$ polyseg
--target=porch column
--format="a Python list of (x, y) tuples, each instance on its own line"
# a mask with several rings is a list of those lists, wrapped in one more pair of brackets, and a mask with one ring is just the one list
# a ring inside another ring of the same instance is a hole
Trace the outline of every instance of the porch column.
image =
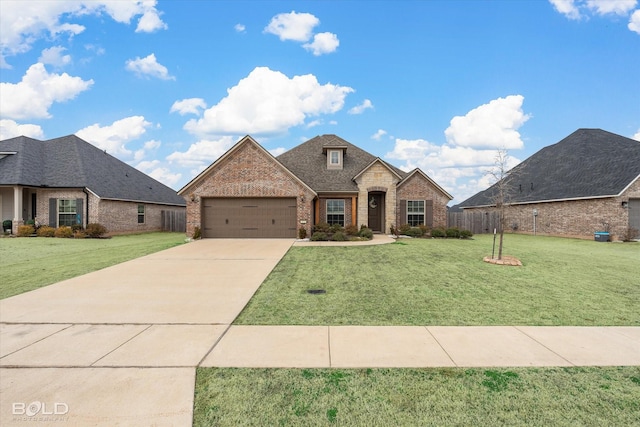
[(352, 224), (356, 226), (358, 226), (357, 204), (356, 199), (357, 201), (357, 197), (356, 196), (352, 196), (352, 204), (351, 208), (352, 212)]
[(14, 211), (12, 227), (12, 234), (17, 234), (18, 227), (23, 224), (22, 212), (23, 208), (23, 193), (21, 187), (15, 186), (14, 189)]

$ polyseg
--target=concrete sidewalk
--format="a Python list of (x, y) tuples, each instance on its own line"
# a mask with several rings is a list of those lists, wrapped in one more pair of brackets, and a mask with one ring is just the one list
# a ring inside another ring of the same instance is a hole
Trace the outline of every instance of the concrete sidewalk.
[(640, 366), (640, 327), (585, 327), (477, 326), (473, 327), (421, 326), (232, 326), (200, 365), (208, 367), (297, 368), (387, 368), (426, 367), (538, 367), (561, 366)]

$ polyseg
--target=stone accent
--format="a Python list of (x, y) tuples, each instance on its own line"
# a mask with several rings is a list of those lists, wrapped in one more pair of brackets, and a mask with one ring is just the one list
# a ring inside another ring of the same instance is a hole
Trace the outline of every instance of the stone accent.
[(358, 197), (358, 208), (357, 206), (358, 227), (362, 224), (368, 225), (368, 193), (370, 188), (386, 188), (385, 201), (385, 233), (390, 233), (390, 227), (396, 223), (396, 187), (399, 180), (386, 166), (379, 162), (376, 162), (359, 176), (356, 181), (359, 190)]
[[(627, 201), (631, 198), (640, 198), (640, 180), (636, 180), (621, 196), (596, 199), (573, 200), (510, 206), (506, 209), (506, 230), (519, 233), (534, 234), (534, 219), (533, 210), (537, 210), (535, 221), (535, 234), (589, 239), (593, 239), (595, 231), (606, 231), (607, 224), (612, 240), (620, 240), (629, 226), (629, 210), (622, 207), (622, 202)], [(472, 210), (483, 212), (494, 211), (495, 209), (478, 208)]]
[(423, 176), (419, 173), (415, 173), (410, 178), (397, 187), (397, 198), (398, 202), (395, 208), (398, 221), (396, 227), (406, 224), (406, 220), (400, 217), (400, 200), (433, 200), (433, 227), (447, 227), (447, 204), (450, 199), (446, 196)]
[(279, 163), (250, 140), (246, 139), (217, 163), (214, 168), (204, 172), (183, 196), (187, 204), (187, 235), (192, 236), (196, 227), (201, 227), (202, 198), (215, 197), (297, 197), (297, 218), (298, 228), (305, 228), (310, 236), (312, 224), (312, 206), (315, 195), (295, 178)]

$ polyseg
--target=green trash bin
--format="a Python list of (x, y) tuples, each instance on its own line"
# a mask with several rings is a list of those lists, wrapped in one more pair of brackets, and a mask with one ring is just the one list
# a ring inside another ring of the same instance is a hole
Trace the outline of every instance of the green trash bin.
[(594, 235), (594, 240), (600, 242), (609, 242), (610, 240), (610, 233), (608, 232), (595, 232)]

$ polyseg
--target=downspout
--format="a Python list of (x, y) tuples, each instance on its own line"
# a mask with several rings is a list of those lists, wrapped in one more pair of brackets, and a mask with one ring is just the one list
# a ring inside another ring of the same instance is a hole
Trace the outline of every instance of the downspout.
[(86, 197), (86, 201), (85, 206), (86, 204), (85, 211), (85, 229), (89, 222), (89, 194), (87, 190), (87, 187), (83, 187), (83, 194), (84, 192)]

